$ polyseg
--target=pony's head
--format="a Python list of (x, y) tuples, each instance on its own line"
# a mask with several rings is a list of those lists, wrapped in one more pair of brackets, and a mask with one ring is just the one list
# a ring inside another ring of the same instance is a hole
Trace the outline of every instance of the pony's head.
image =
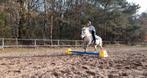
[(81, 38), (83, 38), (87, 36), (87, 37), (90, 36), (91, 36), (91, 34), (88, 27), (83, 27), (81, 33)]

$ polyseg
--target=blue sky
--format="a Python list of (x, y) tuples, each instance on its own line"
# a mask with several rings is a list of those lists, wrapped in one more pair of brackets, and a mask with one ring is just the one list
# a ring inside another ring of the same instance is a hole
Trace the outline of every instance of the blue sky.
[(127, 0), (127, 1), (132, 3), (132, 2), (140, 5), (140, 9), (138, 11), (139, 14), (146, 11), (147, 13), (147, 0)]

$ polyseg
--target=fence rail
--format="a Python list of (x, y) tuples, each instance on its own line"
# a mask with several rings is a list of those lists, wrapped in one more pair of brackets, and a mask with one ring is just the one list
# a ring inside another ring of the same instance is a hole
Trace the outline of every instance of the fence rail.
[(53, 39), (55, 40), (47, 39), (24, 39), (10, 38), (0, 38), (0, 48), (15, 47), (61, 47), (72, 46), (76, 47), (81, 46), (82, 42), (82, 40), (61, 40)]
[[(78, 47), (82, 46), (82, 40), (62, 40), (52, 39), (54, 40), (48, 39), (24, 39), (10, 38), (0, 38), (0, 48), (5, 48), (9, 47), (7, 48), (12, 47), (72, 47), (70, 46), (74, 47)], [(111, 44), (111, 42), (109, 41), (104, 41), (104, 43)], [(122, 41), (117, 41), (117, 43), (125, 43)]]

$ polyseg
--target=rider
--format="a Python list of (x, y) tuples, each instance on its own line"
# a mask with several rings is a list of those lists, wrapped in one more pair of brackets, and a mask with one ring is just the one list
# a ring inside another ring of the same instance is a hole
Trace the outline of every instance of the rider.
[(91, 32), (93, 39), (95, 45), (96, 40), (96, 36), (95, 38), (96, 32), (95, 27), (92, 25), (90, 20), (88, 20), (88, 24), (87, 24), (89, 28), (89, 31)]

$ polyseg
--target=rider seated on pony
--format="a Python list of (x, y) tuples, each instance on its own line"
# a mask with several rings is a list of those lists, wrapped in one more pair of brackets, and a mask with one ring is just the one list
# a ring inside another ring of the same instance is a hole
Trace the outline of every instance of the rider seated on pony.
[(95, 27), (92, 25), (90, 20), (89, 19), (87, 25), (89, 28), (90, 33), (91, 32), (93, 39), (94, 45), (96, 41), (96, 36), (95, 38), (96, 32)]
[(102, 45), (102, 38), (100, 36), (96, 35), (96, 31), (95, 28), (91, 23), (91, 21), (89, 21), (86, 23), (86, 27), (84, 24), (83, 26), (85, 27), (82, 28), (81, 37), (83, 39), (83, 43), (85, 51), (86, 51), (86, 48), (92, 44), (93, 44), (96, 51), (97, 51), (97, 46), (99, 46), (101, 50), (103, 48)]

